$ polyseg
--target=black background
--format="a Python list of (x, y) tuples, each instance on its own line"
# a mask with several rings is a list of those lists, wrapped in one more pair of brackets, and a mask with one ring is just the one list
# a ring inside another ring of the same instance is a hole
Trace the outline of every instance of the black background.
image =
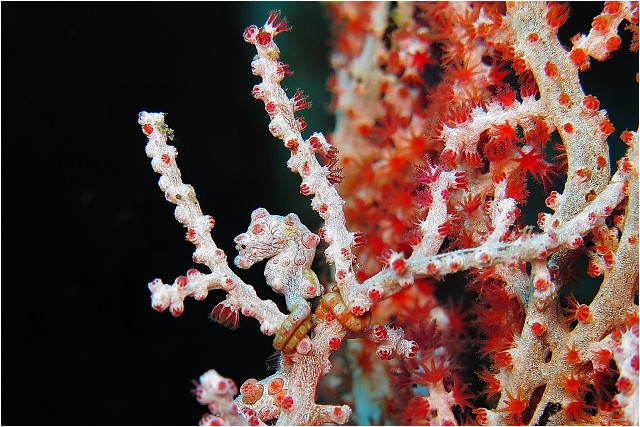
[[(329, 73), (329, 40), (327, 12), (318, 3), (160, 3), (26, 3), (2, 2), (2, 425), (183, 425), (196, 423), (205, 410), (190, 393), (191, 381), (212, 367), (241, 384), (246, 378), (268, 376), (264, 360), (273, 353), (269, 338), (259, 333), (256, 320), (243, 318), (237, 332), (207, 321), (207, 314), (224, 295), (215, 292), (204, 302), (187, 301), (185, 312), (180, 318), (151, 310), (146, 284), (156, 276), (169, 283), (195, 265), (191, 260), (193, 246), (184, 240), (184, 229), (173, 217), (174, 206), (165, 201), (144, 151), (146, 139), (136, 121), (139, 110), (167, 112), (166, 121), (175, 131), (183, 180), (196, 188), (203, 211), (215, 217), (214, 240), (232, 258), (235, 254), (233, 237), (246, 229), (251, 211), (260, 205), (279, 215), (295, 211), (311, 229), (320, 222), (298, 190), (299, 180), (284, 167), (288, 152), (267, 131), (268, 118), (261, 103), (249, 95), (257, 80), (248, 66), (255, 50), (241, 39), (245, 26), (263, 23), (268, 10), (281, 8), (295, 29), (277, 40), (295, 75), (284, 81), (290, 92), (301, 86), (315, 106), (305, 114), (310, 130), (331, 131), (333, 123), (326, 110), (331, 99), (324, 89)], [(619, 146), (620, 121), (637, 127), (637, 85), (632, 81), (638, 55), (615, 54), (608, 66), (625, 70), (603, 81), (596, 63), (583, 80), (587, 92), (598, 95), (617, 128), (612, 141)], [(580, 11), (573, 12), (575, 27), (564, 29), (568, 36), (587, 30), (600, 5), (586, 5), (586, 20), (579, 21)], [(238, 273), (269, 297), (260, 267)]]

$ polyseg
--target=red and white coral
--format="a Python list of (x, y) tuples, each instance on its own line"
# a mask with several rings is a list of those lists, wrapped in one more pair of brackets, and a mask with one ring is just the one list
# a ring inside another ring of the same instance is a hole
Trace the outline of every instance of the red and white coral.
[[(602, 13), (594, 18), (590, 34), (574, 36), (570, 52), (558, 41), (557, 32), (569, 17), (568, 5), (553, 3), (454, 3), (417, 4), (400, 2), (390, 10), (386, 3), (342, 3), (329, 5), (336, 27), (334, 66), (337, 72), (331, 86), (339, 119), (330, 144), (320, 132), (304, 139), (305, 120), (295, 114), (310, 105), (300, 90), (290, 98), (280, 84), (290, 73), (273, 38), (290, 29), (278, 12), (271, 12), (263, 27), (249, 26), (243, 37), (258, 50), (251, 69), (262, 80), (251, 90), (254, 97), (264, 102), (272, 135), (282, 140), (291, 155), (287, 166), (302, 177), (300, 189), (325, 223), (315, 235), (292, 214), (282, 217), (257, 209), (247, 231), (236, 238), (239, 254), (235, 264), (243, 269), (267, 257), (266, 284), (285, 294), (289, 315), (280, 312), (274, 302), (262, 299), (229, 268), (226, 256), (210, 237), (214, 219), (202, 214), (192, 187), (182, 182), (174, 148), (166, 142), (173, 135), (160, 113), (140, 113), (139, 122), (148, 138), (147, 151), (167, 200), (177, 205), (175, 216), (187, 229), (186, 239), (196, 245), (193, 260), (209, 267), (211, 274), (192, 270), (169, 285), (157, 279), (149, 284), (154, 309), (181, 315), (187, 295), (203, 300), (211, 290), (222, 289), (228, 297), (211, 312), (216, 321), (236, 327), (240, 314), (256, 318), (283, 356), (277, 373), (263, 380), (247, 379), (234, 403), (249, 424), (260, 424), (277, 418), (279, 424), (347, 423), (352, 411), (349, 406), (316, 404), (320, 379), (331, 372), (330, 356), (348, 339), (366, 340), (354, 359), (363, 364), (384, 363), (385, 369), (362, 369), (362, 383), (372, 383), (366, 373), (387, 372), (397, 393), (378, 403), (412, 424), (474, 422), (479, 424), (637, 422), (638, 355), (637, 351), (638, 229), (638, 135), (630, 130), (620, 136), (628, 148), (612, 176), (608, 137), (616, 130), (596, 98), (583, 92), (579, 73), (589, 69), (590, 59), (603, 60), (620, 47), (619, 25), (626, 21), (635, 38), (630, 48), (637, 50), (638, 2), (606, 2)], [(464, 316), (462, 306), (446, 307), (431, 292), (413, 291), (464, 270), (470, 272), (466, 288), (479, 298)], [(206, 425), (229, 419), (231, 384), (213, 374), (204, 374), (196, 392), (213, 414), (202, 419)], [(577, 302), (570, 288), (579, 255), (588, 256), (587, 274), (603, 278), (593, 302)], [(538, 214), (539, 233), (522, 224), (521, 212), (529, 195), (528, 175), (543, 184), (549, 210)], [(478, 378), (485, 385), (483, 400), (460, 385), (470, 377), (462, 365), (464, 357), (476, 349), (480, 356)], [(319, 240), (333, 278), (324, 290), (310, 266)], [(564, 189), (551, 191), (552, 179), (566, 174)], [(561, 142), (552, 145), (559, 155), (548, 159), (547, 149), (556, 134)], [(307, 299), (323, 295), (313, 315)], [(438, 78), (427, 80), (429, 67), (436, 67)], [(513, 88), (509, 66), (517, 77), (518, 92)], [(429, 396), (420, 395), (413, 386), (426, 387)], [(224, 410), (213, 402), (224, 399)], [(224, 383), (223, 397), (215, 394)]]

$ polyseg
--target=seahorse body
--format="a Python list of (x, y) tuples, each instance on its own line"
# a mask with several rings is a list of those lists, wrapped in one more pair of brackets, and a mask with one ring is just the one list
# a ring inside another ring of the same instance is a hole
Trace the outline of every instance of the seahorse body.
[(237, 267), (245, 269), (262, 260), (270, 258), (265, 267), (265, 276), (267, 284), (276, 292), (284, 294), (287, 307), (291, 312), (298, 311), (304, 306), (303, 312), (307, 312), (309, 304), (304, 300), (322, 295), (323, 289), (311, 267), (317, 245), (320, 239), (318, 235), (314, 234), (301, 222), (296, 214), (291, 213), (286, 216), (272, 215), (264, 208), (258, 208), (251, 213), (251, 220), (247, 232), (240, 234), (234, 239), (239, 255), (235, 258), (234, 262)]

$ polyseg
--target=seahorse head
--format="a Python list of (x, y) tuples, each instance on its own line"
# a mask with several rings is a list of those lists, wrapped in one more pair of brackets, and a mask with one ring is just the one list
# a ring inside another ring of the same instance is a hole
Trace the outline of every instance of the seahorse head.
[(247, 232), (238, 235), (234, 240), (239, 253), (234, 262), (237, 267), (245, 269), (262, 260), (273, 257), (293, 246), (300, 245), (303, 250), (298, 252), (315, 251), (315, 247), (319, 241), (319, 237), (309, 231), (307, 227), (301, 223), (297, 215), (292, 213), (286, 216), (272, 215), (264, 208), (258, 208), (251, 213), (251, 220)]

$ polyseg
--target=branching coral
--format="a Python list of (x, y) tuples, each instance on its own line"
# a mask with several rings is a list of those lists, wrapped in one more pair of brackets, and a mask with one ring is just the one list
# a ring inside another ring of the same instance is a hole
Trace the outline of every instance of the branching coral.
[[(334, 78), (330, 85), (335, 97), (336, 130), (329, 138), (317, 132), (305, 139), (302, 134), (308, 124), (295, 113), (310, 106), (300, 90), (290, 98), (280, 84), (290, 72), (273, 38), (291, 29), (278, 12), (272, 12), (263, 27), (248, 26), (243, 38), (257, 48), (251, 69), (261, 80), (251, 94), (263, 103), (270, 120), (269, 130), (291, 152), (287, 167), (301, 177), (300, 191), (325, 223), (313, 233), (292, 213), (282, 217), (256, 208), (246, 233), (236, 236), (238, 268), (247, 268), (266, 258), (265, 281), (276, 292), (284, 294), (289, 313), (282, 313), (274, 302), (263, 299), (231, 269), (209, 233), (216, 221), (202, 213), (192, 187), (182, 182), (174, 148), (166, 142), (173, 136), (161, 113), (140, 113), (139, 122), (148, 138), (147, 153), (167, 199), (176, 205), (175, 217), (187, 228), (187, 239), (197, 247), (192, 260), (208, 267), (210, 274), (193, 269), (170, 285), (157, 279), (149, 284), (154, 309), (181, 315), (187, 295), (202, 300), (211, 290), (222, 289), (228, 296), (212, 312), (213, 319), (235, 328), (241, 315), (256, 318), (282, 356), (277, 372), (263, 380), (247, 379), (232, 403), (235, 386), (212, 370), (201, 378), (195, 394), (211, 411), (200, 423), (301, 424), (346, 423), (352, 415), (357, 422), (428, 424), (495, 424), (638, 423), (638, 307), (635, 301), (638, 289), (638, 135), (634, 130), (616, 133), (628, 147), (612, 175), (609, 148), (616, 130), (595, 96), (584, 93), (579, 74), (589, 69), (591, 59), (602, 61), (621, 46), (618, 26), (633, 32), (632, 50), (637, 50), (638, 3), (606, 2), (588, 34), (571, 38), (572, 49), (561, 46), (557, 30), (568, 20), (569, 6), (556, 3), (399, 3), (330, 3), (335, 29)], [(322, 378), (332, 374), (332, 363), (352, 365), (352, 395), (337, 405), (315, 403)], [(538, 213), (537, 228), (524, 224), (521, 215), (532, 190), (530, 177), (544, 186), (546, 211)], [(602, 280), (593, 301), (580, 301), (571, 290), (579, 268)], [(467, 271), (464, 294), (476, 296), (448, 304), (434, 296), (438, 288)], [(322, 247), (331, 279), (322, 284), (310, 266), (317, 246)], [(347, 340), (364, 344), (346, 346), (351, 358), (331, 357)], [(360, 384), (374, 385), (378, 389), (363, 401)], [(367, 415), (367, 403), (379, 406), (375, 416)], [(587, 267), (577, 263), (582, 256), (588, 259)], [(566, 177), (561, 189), (557, 178)]]

